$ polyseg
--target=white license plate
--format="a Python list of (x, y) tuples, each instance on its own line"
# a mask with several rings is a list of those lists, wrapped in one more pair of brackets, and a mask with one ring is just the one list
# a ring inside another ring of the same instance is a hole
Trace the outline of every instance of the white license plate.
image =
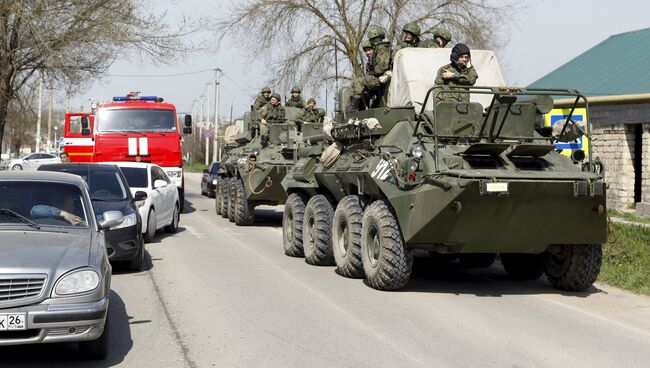
[(26, 313), (11, 313), (9, 314), (0, 314), (0, 331), (25, 330), (26, 328)]
[(490, 183), (486, 183), (486, 191), (489, 193), (507, 193), (508, 191), (508, 183), (506, 182), (488, 182)]

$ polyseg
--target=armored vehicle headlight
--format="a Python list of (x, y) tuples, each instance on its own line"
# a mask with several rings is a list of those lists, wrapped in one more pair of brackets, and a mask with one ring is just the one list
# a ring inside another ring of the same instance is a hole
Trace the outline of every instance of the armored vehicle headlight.
[(252, 148), (251, 153), (253, 156), (257, 156), (261, 153), (260, 152), (259, 148), (255, 147), (256, 148)]
[(98, 273), (96, 271), (88, 269), (82, 269), (84, 270), (75, 271), (61, 277), (57, 283), (54, 292), (57, 295), (62, 296), (87, 292), (93, 290), (98, 287), (100, 278)]
[(586, 156), (585, 152), (582, 150), (578, 149), (571, 152), (571, 159), (575, 162), (580, 162), (584, 160)]
[(419, 145), (415, 145), (411, 147), (410, 152), (413, 157), (417, 159), (418, 159), (422, 158), (424, 151), (423, 147)]
[(417, 171), (419, 168), (419, 162), (416, 160), (411, 160), (409, 163), (409, 167), (410, 171)]

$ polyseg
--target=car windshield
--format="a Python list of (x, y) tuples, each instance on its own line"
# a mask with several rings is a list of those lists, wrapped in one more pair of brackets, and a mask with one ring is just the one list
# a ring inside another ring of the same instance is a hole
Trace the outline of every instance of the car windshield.
[(88, 214), (85, 206), (80, 188), (72, 184), (45, 182), (5, 181), (0, 181), (0, 226), (22, 224), (38, 228), (42, 225), (62, 226), (66, 227), (77, 226), (88, 226)]
[(215, 163), (214, 165), (213, 163), (211, 170), (211, 174), (217, 174), (220, 168), (220, 163)]
[(120, 167), (120, 168), (126, 179), (129, 187), (134, 188), (147, 188), (149, 183), (147, 172), (147, 168), (129, 167)]
[(127, 184), (124, 183), (118, 171), (111, 167), (75, 167), (75, 165), (65, 165), (65, 167), (58, 167), (54, 170), (81, 176), (88, 184), (92, 201), (122, 201), (128, 199), (127, 190)]
[(96, 119), (97, 130), (100, 132), (176, 132), (176, 125), (175, 114), (173, 110), (153, 109), (105, 109), (98, 112)]

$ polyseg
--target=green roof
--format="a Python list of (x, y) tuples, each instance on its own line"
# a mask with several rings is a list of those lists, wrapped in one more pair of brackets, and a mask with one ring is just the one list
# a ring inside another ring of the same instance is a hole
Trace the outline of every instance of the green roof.
[(650, 93), (650, 28), (613, 35), (530, 85), (531, 88), (566, 88), (575, 89), (587, 96), (622, 95), (627, 94)]

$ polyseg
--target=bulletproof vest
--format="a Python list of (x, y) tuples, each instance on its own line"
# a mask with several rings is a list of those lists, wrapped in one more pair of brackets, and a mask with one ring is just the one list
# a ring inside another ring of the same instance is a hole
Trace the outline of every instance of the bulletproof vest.
[(285, 119), (285, 112), (284, 107), (280, 105), (274, 106), (272, 104), (268, 104), (265, 108), (265, 113), (263, 113), (263, 116), (269, 124), (283, 122)]

